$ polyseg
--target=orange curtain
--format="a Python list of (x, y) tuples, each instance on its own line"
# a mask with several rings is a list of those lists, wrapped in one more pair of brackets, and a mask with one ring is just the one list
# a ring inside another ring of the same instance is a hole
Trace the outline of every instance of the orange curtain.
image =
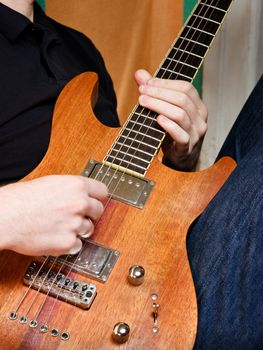
[(144, 68), (154, 73), (179, 31), (183, 23), (183, 0), (91, 0), (46, 0), (46, 10), (47, 14), (60, 22), (76, 29), (84, 33), (91, 38), (102, 54), (113, 80), (118, 99), (118, 111), (121, 121), (125, 121), (133, 107), (137, 101), (137, 89), (133, 78), (135, 70), (139, 68)]

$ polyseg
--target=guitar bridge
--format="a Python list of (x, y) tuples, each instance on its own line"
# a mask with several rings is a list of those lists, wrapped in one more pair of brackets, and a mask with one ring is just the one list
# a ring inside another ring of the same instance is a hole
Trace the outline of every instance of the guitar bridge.
[(149, 197), (152, 190), (155, 184), (154, 181), (148, 180), (144, 178), (136, 176), (134, 173), (130, 173), (126, 172), (127, 170), (120, 167), (115, 168), (113, 164), (105, 164), (92, 160), (91, 159), (83, 171), (83, 175), (102, 182), (108, 187), (109, 195), (112, 198), (141, 209), (144, 208), (146, 202)]
[(44, 293), (83, 309), (89, 309), (97, 294), (96, 290), (96, 286), (94, 284), (81, 282), (48, 267), (43, 267), (40, 263), (36, 262), (32, 262), (28, 268), (24, 276), (24, 284)]

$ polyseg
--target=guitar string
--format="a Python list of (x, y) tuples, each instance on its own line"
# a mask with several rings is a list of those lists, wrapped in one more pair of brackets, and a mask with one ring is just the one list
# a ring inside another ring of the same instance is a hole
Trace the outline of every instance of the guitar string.
[[(56, 257), (53, 261), (46, 274), (42, 282), (42, 286), (41, 284), (36, 291), (35, 296), (29, 306), (25, 315), (26, 316), (28, 315), (33, 305), (37, 298), (40, 294), (40, 290), (48, 279), (49, 274), (52, 270), (53, 273), (53, 267), (56, 266), (56, 263), (58, 259), (58, 257)], [(38, 317), (40, 314), (43, 306), (46, 300), (48, 295), (46, 294), (43, 301), (40, 306), (38, 310), (33, 319), (34, 321), (36, 320), (37, 322)], [(51, 290), (55, 283), (55, 280), (57, 276), (61, 273), (63, 266), (61, 265), (52, 281), (51, 285), (49, 286)], [(67, 261), (68, 257), (68, 255), (66, 258)]]
[[(117, 138), (114, 143), (109, 153), (111, 152), (111, 150), (112, 150), (116, 152), (116, 156), (110, 156), (114, 159), (110, 162), (113, 163), (116, 158), (121, 151), (121, 149), (124, 145), (121, 146), (119, 150), (115, 150), (114, 149), (114, 147), (120, 138), (121, 137), (125, 138), (122, 134), (117, 137)], [(141, 113), (146, 110), (148, 111), (147, 113), (146, 115), (140, 114), (139, 115), (134, 123), (139, 120), (140, 117), (146, 117), (146, 121), (149, 116), (149, 115), (152, 111), (148, 109), (144, 108), (141, 112)], [(124, 146), (128, 148), (126, 152), (122, 152), (125, 156), (129, 155), (131, 159), (135, 157), (136, 151), (134, 155), (131, 155), (128, 153), (133, 144), (134, 140), (133, 140), (131, 144), (128, 146), (126, 145)], [(134, 115), (132, 111), (131, 117), (127, 120), (123, 128), (125, 131), (125, 125), (129, 123), (131, 120), (131, 118)], [(132, 127), (130, 131), (126, 136), (126, 140), (129, 136), (129, 135), (133, 130), (136, 134), (136, 132)], [(176, 54), (181, 48), (179, 45), (176, 52), (173, 57), (174, 58)], [(198, 5), (206, 5), (206, 3), (202, 3), (200, 1), (197, 5), (198, 8)], [(125, 166), (122, 166), (122, 160), (121, 163), (117, 166), (117, 170), (118, 170), (118, 166), (125, 168)], [(137, 136), (140, 131), (142, 127), (142, 126), (146, 126), (143, 124), (139, 129), (137, 132)], [(148, 131), (150, 126), (152, 126), (153, 120), (149, 125), (145, 125), (148, 126)], [(198, 18), (194, 19), (192, 26), (196, 22), (194, 21), (198, 21)], [(144, 138), (140, 141), (135, 140), (140, 145)], [(189, 27), (188, 27), (188, 33), (193, 28)], [(185, 49), (185, 51), (189, 44), (189, 42), (188, 41)], [(183, 67), (182, 66), (178, 73), (176, 74), (180, 74), (181, 70)], [(133, 109), (135, 110), (137, 109), (139, 105), (138, 105)], [(199, 15), (202, 10), (204, 8), (200, 8), (200, 10)], [(183, 44), (184, 40), (182, 37), (182, 41), (181, 45)], [(161, 132), (160, 130), (153, 128), (157, 131)], [(182, 53), (179, 59), (179, 61), (183, 54), (184, 53)], [(163, 69), (165, 70), (169, 68), (169, 64), (168, 67)], [(206, 14), (208, 10), (208, 8), (205, 13), (206, 16)], [(199, 26), (195, 28), (198, 30)], [(157, 113), (155, 113), (155, 118), (157, 115)], [(108, 169), (112, 168), (114, 167), (108, 167)], [(199, 33), (199, 38), (201, 34), (202, 33)], [(155, 153), (151, 156), (154, 157)], [(173, 50), (171, 49), (169, 52), (169, 53)], [(125, 174), (124, 170), (122, 174)], [(167, 57), (169, 54), (167, 54), (166, 59)], [(129, 164), (128, 165), (126, 168), (128, 168)], [(198, 67), (196, 67), (197, 71)], [(155, 75), (159, 73), (157, 71), (157, 73)], [(162, 140), (161, 138), (160, 143)], [(149, 162), (148, 167), (150, 164)], [(147, 169), (146, 167), (145, 172)], [(213, 14), (213, 9), (212, 12)], [(193, 35), (195, 34), (194, 32)], [(158, 147), (156, 150), (157, 151)]]
[[(118, 140), (121, 136), (125, 138), (125, 136), (121, 135), (119, 136), (118, 136), (112, 147), (110, 151), (114, 148), (114, 146), (118, 141)], [(115, 150), (116, 153), (115, 158), (113, 155), (113, 160), (111, 163), (115, 160), (118, 154), (118, 151), (121, 151), (119, 150)], [(129, 149), (125, 152), (127, 153), (123, 152), (126, 156), (132, 144), (131, 142), (130, 146), (124, 146), (128, 148)], [(144, 117), (144, 115), (140, 114), (135, 122), (142, 116)], [(136, 110), (139, 105), (138, 105), (136, 106), (135, 106), (134, 110)], [(200, 5), (200, 4), (204, 6), (206, 4), (201, 3), (197, 4)], [(151, 113), (152, 111), (148, 109), (148, 113)], [(178, 53), (180, 46), (179, 46), (176, 53)], [(132, 159), (133, 157), (134, 156), (129, 154), (129, 155)], [(114, 168), (112, 167), (107, 167), (107, 169)], [(176, 74), (180, 74), (181, 70), (178, 70), (180, 71)], [(202, 10), (202, 8), (201, 8), (199, 13), (199, 15)], [(128, 123), (131, 119), (129, 118), (127, 122)], [(189, 28), (188, 31), (191, 32), (189, 31), (193, 28)], [(147, 127), (152, 126), (152, 121), (151, 124)], [(143, 141), (135, 141), (139, 143)], [(123, 168), (125, 167), (119, 164), (119, 166), (123, 167)], [(121, 174), (125, 174), (124, 170)], [(131, 129), (130, 133), (132, 131), (137, 132)], [(133, 115), (133, 113), (131, 113), (131, 118)], [(124, 130), (126, 124), (125, 124), (123, 128)], [(127, 134), (126, 139), (129, 135), (129, 132), (128, 135)], [(208, 8), (205, 13), (206, 14), (208, 10)], [(195, 19), (193, 22), (194, 25), (195, 21)], [(189, 43), (188, 43), (186, 47), (187, 48)], [(183, 54), (182, 53), (180, 58), (181, 58)], [(198, 68), (199, 67), (196, 67), (196, 71)], [(202, 34), (199, 34), (199, 38), (200, 36)], [(172, 50), (169, 51), (169, 52), (170, 53)], [(157, 130), (155, 131), (159, 131), (161, 130)], [(198, 29), (199, 27), (195, 28)], [(174, 54), (173, 59), (175, 56)], [(158, 73), (159, 72), (155, 73), (158, 74)], [(154, 114), (157, 115), (157, 113)], [(137, 130), (140, 131), (140, 130), (141, 129)], [(168, 55), (167, 53), (167, 55), (166, 58)], [(210, 6), (209, 4), (208, 6)], [(145, 126), (144, 124), (143, 126)], [(146, 168), (145, 170), (147, 170)], [(213, 14), (213, 11), (212, 12)], [(193, 34), (194, 36), (194, 33)], [(183, 40), (182, 41), (183, 43)], [(169, 65), (168, 66), (169, 68)], [(182, 67), (181, 68), (182, 70)], [(165, 68), (164, 69), (165, 71)], [(103, 168), (103, 165), (102, 166)], [(105, 176), (104, 177), (105, 179)]]
[(22, 296), (19, 302), (18, 301), (18, 305), (14, 311), (15, 314), (17, 314), (17, 312), (25, 299), (29, 292), (33, 284), (39, 275), (41, 270), (44, 266), (46, 262), (49, 258), (50, 257), (46, 257), (43, 262), (38, 271), (36, 274), (35, 278), (33, 279), (29, 285), (27, 290), (26, 291)]
[[(184, 53), (188, 54), (188, 58), (190, 56), (188, 52), (186, 52), (187, 48), (190, 47), (190, 41), (184, 39), (186, 39), (187, 34), (186, 32), (185, 37), (181, 38), (181, 45), (180, 45), (176, 48), (171, 48), (176, 50), (172, 58), (174, 59), (179, 50), (182, 51), (178, 59), (179, 63)], [(169, 76), (170, 77), (166, 78), (171, 80), (171, 76), (174, 74), (178, 76), (175, 76), (174, 80), (176, 80), (180, 74), (183, 68), (183, 64), (179, 70), (176, 70), (176, 66), (178, 66), (178, 64), (176, 64), (174, 68), (175, 72), (171, 72), (169, 73), (168, 70), (171, 64), (171, 61), (166, 68), (163, 68), (164, 71), (161, 77), (162, 79), (167, 72), (169, 75)], [(190, 30), (193, 29), (192, 39), (195, 34), (199, 32), (198, 36), (196, 40), (194, 40), (192, 51), (194, 51), (195, 46), (200, 44), (198, 41), (202, 34), (198, 31), (195, 30), (199, 28), (199, 24), (197, 27), (193, 28), (194, 25), (196, 21), (194, 20), (192, 24), (188, 29), (188, 33), (190, 33)], [(208, 6), (204, 14), (204, 18), (208, 12), (210, 8), (212, 8), (211, 15), (211, 17), (207, 17), (207, 20), (211, 18), (215, 10), (209, 2), (210, 1), (208, 0), (208, 2), (203, 2), (202, 4), (201, 0), (197, 5), (197, 6), (202, 5), (203, 7), (200, 6), (200, 9), (199, 14), (195, 14), (198, 16), (201, 12), (203, 10), (204, 6)], [(161, 69), (160, 67), (154, 75), (155, 76), (158, 74)], [(182, 45), (186, 41), (186, 45), (184, 49), (182, 49)], [(169, 57), (169, 53), (163, 61), (163, 62)], [(149, 117), (150, 109), (149, 111), (148, 109), (147, 114)], [(196, 67), (196, 73), (198, 70), (199, 67)], [(215, 7), (218, 5), (219, 0), (218, 0)], [(189, 20), (185, 23), (187, 27), (187, 24)], [(206, 50), (206, 52), (209, 47), (209, 45)], [(203, 61), (202, 59), (201, 63), (202, 65)], [(153, 122), (151, 122), (150, 126), (151, 126)], [(198, 24), (202, 23), (200, 21)], [(211, 35), (214, 37), (213, 33)], [(221, 25), (219, 25), (218, 30), (220, 26)], [(185, 28), (182, 30), (185, 30), (186, 26)], [(191, 78), (192, 82), (193, 78)], [(188, 67), (185, 68), (188, 69)], [(157, 112), (156, 115), (158, 115)]]
[[(75, 261), (72, 266), (70, 270), (72, 270), (75, 264), (76, 260)], [(110, 197), (107, 202), (105, 207), (106, 207), (108, 203), (111, 199)], [(65, 264), (62, 264), (60, 270), (58, 271), (62, 271), (61, 270), (64, 265)], [(96, 176), (97, 178), (99, 175), (99, 170)], [(39, 316), (41, 310), (40, 310), (37, 315), (38, 318), (38, 314)], [(177, 53), (178, 51), (180, 47), (180, 45), (177, 49)], [(86, 243), (86, 241), (84, 245), (83, 249), (85, 247)], [(197, 6), (201, 4), (201, 2), (197, 5)], [(102, 169), (104, 165), (102, 165), (101, 167)], [(189, 32), (191, 29), (192, 28), (189, 28)], [(106, 174), (105, 172), (104, 179), (106, 175)], [(201, 11), (203, 9), (200, 9), (200, 13)], [(58, 297), (60, 295), (57, 295), (57, 299)], [(202, 4), (203, 6), (206, 4)], [(140, 114), (138, 118), (141, 116)], [(123, 173), (124, 174), (125, 174), (124, 170)], [(43, 305), (45, 302), (44, 300)], [(134, 107), (137, 108), (137, 107), (138, 106)], [(107, 169), (109, 169), (108, 166)], [(193, 23), (192, 26), (194, 23), (193, 21)], [(183, 39), (182, 42), (183, 44)], [(187, 46), (185, 49), (186, 50)], [(169, 53), (171, 52), (170, 50)], [(115, 172), (116, 173), (117, 169)], [(68, 274), (69, 275), (70, 271)], [(59, 274), (58, 272), (57, 275)], [(210, 6), (209, 4), (208, 6)], [(138, 143), (140, 143), (139, 141)], [(208, 12), (208, 9), (207, 10)]]
[[(70, 272), (73, 268), (74, 266), (74, 262), (73, 265), (70, 269), (69, 273), (67, 274), (69, 275)], [(108, 201), (106, 204), (106, 207), (108, 203), (111, 199), (110, 197)], [(99, 175), (99, 172), (98, 172), (96, 177), (100, 176)], [(105, 172), (104, 177), (105, 179), (106, 174)], [(85, 242), (83, 249), (84, 248), (86, 244)], [(59, 293), (57, 296), (58, 299), (59, 295)], [(190, 28), (187, 30), (190, 31)], [(103, 166), (102, 164), (101, 169)], [(200, 11), (202, 10), (201, 8)], [(125, 173), (124, 171), (123, 174)], [(117, 184), (116, 187), (118, 184), (117, 182)], [(116, 174), (116, 171), (115, 172)], [(114, 191), (113, 192), (114, 194)]]
[[(99, 176), (100, 172), (101, 169), (100, 168), (96, 176), (97, 178)], [(37, 318), (39, 314), (39, 312), (35, 318), (36, 320)], [(104, 177), (105, 179), (106, 174), (105, 172)], [(59, 294), (57, 294), (57, 299), (59, 296)], [(84, 248), (86, 244), (85, 242), (84, 246)], [(116, 186), (118, 186), (118, 181), (117, 184)], [(109, 198), (108, 203), (110, 200)], [(69, 270), (68, 275), (70, 272)], [(190, 29), (187, 30), (190, 31)], [(115, 192), (114, 190), (113, 193)], [(200, 10), (201, 12), (201, 9)], [(115, 172), (116, 174), (116, 171)], [(124, 172), (123, 173), (124, 175)], [(107, 203), (106, 204), (107, 206)], [(80, 253), (81, 255), (81, 252)], [(62, 288), (61, 289), (62, 291)]]
[[(201, 35), (201, 34), (200, 33), (200, 35)], [(99, 173), (98, 172), (98, 174), (99, 174)], [(57, 297), (58, 297), (58, 296), (57, 295)]]
[[(42, 264), (39, 268), (35, 276), (32, 280), (28, 287), (28, 288), (22, 297), (17, 307), (14, 312), (16, 314), (32, 287), (34, 283), (36, 283), (37, 278), (40, 276), (40, 273), (44, 267), (47, 262), (47, 266), (48, 265), (50, 258), (48, 255), (44, 260)], [(44, 284), (47, 279), (49, 274), (52, 270), (53, 266), (55, 266), (58, 258), (56, 256), (51, 265), (47, 271), (45, 277), (44, 277), (42, 285), (38, 285), (40, 286), (36, 289), (36, 293), (33, 299), (30, 304), (30, 305), (25, 313), (23, 313), (23, 317), (27, 317), (38, 295), (38, 293)], [(58, 272), (59, 275), (60, 271), (60, 269)]]
[[(185, 38), (181, 38), (182, 41), (178, 48), (172, 48), (176, 50), (176, 51), (172, 58), (172, 59), (175, 57), (179, 50), (182, 51), (181, 55), (178, 60), (180, 61), (181, 58), (184, 53), (187, 54), (185, 51), (191, 43), (188, 40), (184, 50), (182, 50), (182, 44), (185, 43)], [(196, 33), (199, 33), (197, 38), (193, 46), (196, 46), (196, 44), (200, 45), (198, 41), (198, 40), (202, 34), (201, 35), (200, 31), (196, 31), (196, 29), (199, 29), (199, 26), (192, 28), (198, 19), (197, 17), (189, 28), (188, 26), (188, 33), (189, 33), (191, 29), (193, 29), (194, 33), (192, 34), (192, 38)], [(141, 116), (147, 118), (152, 111), (146, 108), (142, 108), (142, 110), (139, 115), (137, 119), (137, 122)], [(197, 4), (197, 8), (200, 4), (200, 10), (199, 15), (205, 6), (203, 5), (207, 5), (208, 7), (205, 12), (204, 15), (205, 16), (211, 7), (211, 4), (203, 3), (199, 2), (199, 4)], [(136, 151), (134, 155), (131, 155), (128, 153), (134, 141), (134, 139), (130, 145), (130, 146), (124, 145), (128, 148), (125, 154), (123, 151), (124, 155), (129, 155), (132, 160), (136, 154)], [(111, 161), (114, 162), (114, 161), (120, 152), (117, 151), (119, 150), (114, 150), (114, 146), (122, 135), (120, 135), (115, 142), (112, 148), (116, 153), (116, 157), (112, 156), (113, 160)], [(184, 66), (181, 66), (181, 68), (175, 72), (169, 73), (170, 75), (168, 79), (170, 79), (172, 74), (177, 74), (177, 77), (174, 79), (178, 78), (178, 74), (179, 76), (183, 67)], [(163, 75), (168, 72), (167, 69), (169, 69), (171, 62), (170, 62), (167, 68), (163, 68), (164, 72)], [(150, 126), (151, 128), (153, 124), (153, 122), (157, 122), (152, 120), (148, 126), (148, 131)], [(212, 6), (212, 10), (211, 15), (213, 15), (215, 9)], [(144, 140), (144, 136), (141, 141), (135, 141), (139, 144)], [(142, 126), (146, 126), (143, 124), (139, 129), (137, 132), (138, 136), (138, 132), (141, 130)], [(171, 49), (166, 57), (167, 58), (171, 52), (173, 50)], [(118, 165), (124, 168), (126, 166), (122, 166), (122, 162)], [(160, 70), (160, 69), (155, 73), (155, 77), (157, 75)], [(218, 23), (218, 27), (217, 31), (220, 27), (220, 23)], [(196, 73), (199, 67), (195, 67)], [(212, 34), (211, 35), (214, 39), (215, 35)], [(136, 133), (133, 129), (133, 126), (131, 130), (132, 131)], [(146, 114), (141, 114), (146, 111), (147, 111)], [(135, 111), (138, 106), (138, 104), (135, 108)], [(203, 60), (202, 60), (199, 66), (201, 65)], [(155, 113), (155, 118), (157, 115), (157, 113)], [(126, 122), (128, 123), (131, 119), (130, 119)], [(129, 135), (129, 132), (127, 137), (126, 135), (126, 139)], [(218, 1), (216, 5), (217, 7), (218, 3)], [(222, 11), (227, 12), (221, 9)], [(177, 67), (175, 66), (174, 70)], [(148, 167), (151, 164), (149, 163)], [(190, 56), (188, 53), (188, 57)], [(220, 10), (219, 7), (218, 10)], [(198, 16), (198, 14), (195, 15)], [(179, 63), (175, 64), (178, 65), (178, 64)], [(201, 23), (200, 21), (199, 24)], [(186, 35), (187, 37), (187, 32)], [(164, 59), (163, 62), (165, 61)], [(187, 66), (186, 69), (188, 68)], [(129, 164), (127, 167), (128, 168)], [(145, 171), (147, 170), (146, 168)]]
[[(110, 162), (113, 163), (116, 158), (121, 151), (121, 147), (119, 150), (114, 150), (114, 147), (120, 138), (121, 137), (125, 138), (125, 136), (122, 135), (124, 134), (120, 134), (116, 139), (111, 148), (109, 154), (112, 150), (116, 152), (116, 154), (115, 156), (111, 156), (113, 159), (114, 160)], [(132, 158), (134, 158), (135, 155), (131, 155), (128, 153), (131, 147), (132, 147), (132, 142), (129, 147), (126, 145), (124, 146), (128, 148), (126, 152), (121, 152), (125, 154), (123, 155), (128, 155)], [(131, 116), (125, 124), (123, 128), (123, 130), (125, 130), (125, 126), (131, 121), (131, 117), (134, 115), (132, 111)], [(136, 131), (132, 129), (135, 127), (132, 127), (132, 128), (126, 136), (126, 139), (127, 139), (132, 131), (136, 133)], [(136, 121), (134, 122), (138, 121), (141, 116), (145, 117), (144, 116), (143, 114), (139, 114)], [(157, 131), (162, 133), (165, 134), (164, 131), (163, 131), (153, 128), (154, 129)], [(118, 171), (118, 166), (120, 166), (123, 168), (125, 167), (120, 164), (116, 166)], [(138, 133), (141, 129), (142, 126), (145, 126), (144, 123), (137, 132), (137, 136), (138, 134)], [(114, 167), (110, 166), (106, 168), (108, 169), (108, 170), (113, 168)], [(138, 107), (139, 105), (136, 105), (134, 109), (134, 112)], [(152, 126), (152, 121), (150, 125), (145, 125), (148, 126), (148, 131), (150, 126)], [(143, 141), (138, 141), (137, 140), (135, 141), (139, 144)], [(192, 28), (188, 28), (189, 33), (191, 29)], [(194, 25), (195, 20), (199, 20), (196, 18), (193, 23)], [(178, 49), (177, 47), (177, 53), (180, 47), (180, 45)], [(148, 113), (152, 111), (148, 110)], [(102, 168), (104, 165), (104, 164), (100, 167)], [(200, 9), (200, 13), (201, 11), (203, 9)], [(105, 174), (104, 178), (106, 176), (106, 172)], [(153, 157), (154, 155), (155, 154), (151, 155)], [(170, 53), (172, 50), (169, 51), (169, 52)], [(128, 166), (125, 168), (128, 168), (129, 164)], [(125, 174), (124, 170), (123, 173), (124, 174)], [(98, 175), (99, 177), (99, 173), (98, 171)], [(123, 147), (124, 145), (120, 146)], [(148, 167), (150, 164), (149, 162)], [(147, 169), (146, 167), (145, 172)], [(198, 6), (200, 4), (199, 2)], [(158, 141), (161, 142), (161, 140)], [(156, 151), (158, 149), (157, 147)], [(155, 116), (157, 115), (156, 113)]]
[[(31, 309), (31, 308), (36, 300), (36, 299), (39, 294), (40, 293), (38, 293), (43, 285), (44, 285), (47, 278), (55, 263), (55, 261), (54, 261), (49, 268), (49, 270), (47, 271), (45, 276), (43, 280), (43, 284), (38, 287), (37, 292), (36, 292), (34, 297), (29, 305), (29, 307), (28, 307), (26, 312), (24, 312), (23, 316), (27, 317)], [(41, 271), (41, 269), (38, 270)]]
[[(139, 141), (135, 140), (141, 129), (144, 126), (148, 127), (148, 130), (146, 129), (147, 132), (151, 126), (152, 127), (153, 123), (153, 119), (149, 125), (142, 124), (138, 131), (137, 129), (137, 135), (134, 138), (130, 145), (128, 146), (124, 144), (121, 146), (119, 150), (115, 150), (114, 147), (117, 143), (120, 138), (122, 137), (127, 140), (131, 132), (134, 132), (136, 135), (136, 132), (133, 125), (127, 136), (125, 136), (122, 134), (119, 135), (115, 141), (108, 154), (112, 151), (116, 152), (116, 156), (110, 156), (114, 159), (110, 162), (114, 164), (114, 162), (120, 153), (123, 146), (127, 147), (127, 152), (123, 151), (122, 153), (124, 153), (124, 157), (128, 155), (131, 159), (135, 159), (133, 158), (136, 157), (136, 151), (134, 155), (129, 154), (129, 150), (130, 150), (134, 142), (134, 141), (141, 145), (144, 139), (144, 136), (141, 141)], [(138, 114), (137, 120), (133, 121), (136, 126), (136, 122), (141, 118), (139, 117), (144, 117), (146, 122), (147, 118), (152, 111), (148, 109), (142, 107), (142, 111)], [(177, 50), (173, 56), (173, 59), (180, 49), (180, 51), (182, 51), (186, 50), (190, 44), (190, 42), (187, 42), (186, 48), (183, 50), (181, 48), (182, 44), (185, 43), (185, 38), (182, 38), (182, 42), (176, 50)], [(131, 162), (121, 160), (120, 164), (116, 165), (125, 168), (125, 165), (122, 165), (123, 162), (131, 163), (126, 166), (127, 170), (129, 166), (129, 165), (133, 163)], [(128, 119), (123, 128), (123, 130), (125, 130), (125, 126), (131, 121), (131, 118), (135, 115), (132, 113), (130, 118)], [(194, 30), (199, 28), (199, 26), (194, 29), (195, 28), (188, 27), (188, 31), (189, 33), (192, 28), (194, 32), (192, 36), (198, 31)], [(153, 128), (155, 130), (164, 134), (163, 138), (166, 132), (159, 130), (154, 127)], [(201, 3), (201, 2), (196, 6), (201, 5), (203, 6), (208, 4), (205, 3)], [(180, 68), (176, 75), (180, 74), (183, 67)], [(193, 22), (192, 26), (194, 25), (197, 20), (198, 22), (198, 18), (196, 18)], [(136, 105), (134, 111), (139, 107), (139, 106), (140, 105)], [(180, 59), (185, 52), (183, 52), (179, 58), (180, 61)], [(170, 63), (167, 68), (164, 68), (164, 70), (169, 69)], [(204, 15), (206, 15), (206, 14), (209, 9), (207, 7), (207, 9)], [(200, 10), (199, 15), (202, 10), (204, 8), (200, 8)], [(146, 115), (141, 113), (145, 112), (146, 111), (147, 111)], [(199, 36), (197, 40), (198, 40), (201, 35), (199, 32)], [(154, 157), (155, 153), (152, 155), (152, 159)], [(197, 71), (199, 67), (196, 67), (196, 71)], [(155, 118), (157, 115), (157, 113), (155, 113)], [(161, 143), (162, 139), (158, 141)], [(212, 8), (212, 15), (213, 13), (214, 12)], [(197, 41), (195, 44), (199, 44)], [(165, 70), (164, 75), (167, 72)], [(155, 149), (157, 151), (159, 147)], [(169, 53), (172, 51), (170, 49)], [(157, 72), (155, 75), (159, 74)], [(149, 162), (148, 166), (151, 164)], [(144, 170), (146, 171), (148, 167)], [(154, 120), (155, 123), (157, 121), (155, 120)], [(209, 7), (212, 5), (208, 5)], [(190, 56), (188, 53), (188, 57)], [(210, 35), (214, 36), (213, 34)], [(170, 75), (173, 74), (172, 72)], [(150, 119), (149, 117), (148, 120)]]
[[(99, 177), (100, 171), (103, 167), (103, 164), (98, 171), (98, 172), (95, 179)], [(68, 276), (69, 274), (74, 267), (74, 262), (72, 266), (72, 268), (71, 266), (69, 273), (68, 271)], [(106, 207), (108, 203), (111, 199), (112, 198), (109, 198), (105, 206)], [(57, 300), (59, 297), (59, 293), (56, 297)], [(53, 307), (51, 311), (50, 309), (50, 314), (52, 313)], [(200, 8), (200, 12), (199, 13), (201, 12), (203, 8)], [(195, 21), (194, 19), (192, 26), (193, 24), (194, 26)], [(190, 33), (191, 28), (189, 28), (188, 30)], [(103, 177), (105, 178), (106, 176), (106, 172)], [(83, 249), (87, 243), (85, 242), (84, 246)], [(119, 183), (118, 181), (116, 187), (117, 187)], [(109, 167), (107, 167), (107, 171), (108, 171)], [(124, 172), (123, 172), (122, 175), (126, 173)], [(114, 174), (113, 175), (111, 181), (112, 181)], [(116, 171), (115, 169), (115, 175), (116, 173), (117, 169)], [(81, 252), (81, 250), (79, 254), (80, 256)], [(78, 257), (77, 257), (75, 261), (76, 263), (76, 261)], [(62, 291), (62, 286), (60, 288)], [(178, 53), (178, 49), (177, 47), (177, 51)], [(100, 179), (100, 181), (104, 181), (102, 180)], [(199, 28), (198, 26), (197, 29)], [(201, 35), (200, 33), (199, 36)], [(55, 304), (54, 302), (53, 305)], [(197, 18), (196, 20), (198, 20)], [(208, 9), (207, 10), (208, 12)], [(114, 194), (114, 191), (113, 192)], [(48, 318), (49, 320), (49, 317)]]
[[(196, 14), (196, 16), (200, 15), (201, 11), (203, 10), (204, 6), (208, 6), (204, 13), (205, 20), (207, 21), (206, 26), (208, 24), (208, 20), (212, 18), (212, 16), (216, 10), (224, 11), (226, 15), (226, 11), (217, 7), (220, 1), (221, 0), (217, 0), (216, 4), (215, 5), (209, 4), (209, 2), (213, 2), (215, 0), (207, 0), (207, 2), (202, 2), (202, 0), (198, 3), (198, 5), (196, 6), (203, 5), (203, 8), (201, 8), (199, 14)], [(194, 31), (191, 40), (197, 32), (198, 36), (196, 40), (194, 40), (193, 47), (197, 45), (202, 45), (201, 41), (198, 42), (204, 30), (200, 29), (199, 25), (197, 27), (193, 27), (195, 23), (195, 21), (190, 25), (192, 26), (187, 26), (189, 20), (187, 20), (186, 25), (187, 28), (189, 28), (188, 33), (192, 30)], [(182, 45), (178, 47), (176, 52), (173, 56), (174, 59), (179, 50), (183, 51), (179, 57), (177, 61), (180, 63), (184, 53), (189, 53), (185, 50), (190, 46), (190, 42), (187, 42), (185, 49), (182, 49)], [(170, 74), (168, 79), (172, 80), (171, 79), (172, 74), (177, 74), (177, 77), (173, 80), (176, 80), (180, 74), (182, 70), (183, 66), (178, 70), (180, 71), (171, 72), (167, 72)], [(216, 34), (220, 27), (222, 23), (218, 22), (217, 21), (218, 27), (215, 34), (208, 34), (212, 37), (211, 42), (215, 38)], [(199, 69), (200, 65), (203, 63), (204, 57), (198, 67), (195, 67), (196, 72), (195, 75)], [(208, 12), (210, 8), (211, 10), (211, 15), (210, 17), (206, 17), (206, 16)], [(210, 45), (203, 44), (207, 47), (204, 56), (208, 50), (210, 46)], [(164, 71), (168, 69), (168, 71), (171, 64), (171, 62), (168, 64), (168, 68), (163, 68)], [(194, 78), (189, 77), (192, 82)], [(187, 39), (185, 35), (185, 37), (181, 39)], [(158, 70), (155, 74), (156, 75), (158, 74)], [(185, 69), (188, 69), (187, 65)], [(203, 19), (198, 23), (200, 24), (202, 20)], [(166, 72), (165, 72), (163, 74), (168, 73)], [(224, 18), (225, 17), (223, 17), (222, 22)], [(164, 75), (161, 77), (163, 78)], [(198, 31), (199, 28), (200, 30)]]
[[(201, 35), (200, 33), (199, 36)], [(124, 175), (124, 172), (123, 173)], [(98, 172), (98, 174), (99, 174), (99, 173)]]

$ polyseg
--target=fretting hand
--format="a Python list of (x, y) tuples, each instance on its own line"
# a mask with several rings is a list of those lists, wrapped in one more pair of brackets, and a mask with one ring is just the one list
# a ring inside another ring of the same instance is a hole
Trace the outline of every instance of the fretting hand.
[(208, 113), (206, 107), (200, 98), (198, 93), (192, 84), (184, 81), (160, 79), (154, 78), (145, 70), (138, 70), (135, 74), (135, 79), (138, 85), (140, 94), (139, 98), (139, 102), (141, 106), (148, 108), (158, 113), (157, 120), (161, 127), (166, 131), (168, 136), (163, 144), (164, 158), (164, 162), (177, 169), (189, 171), (194, 169), (198, 159), (202, 141), (207, 129), (207, 121)]

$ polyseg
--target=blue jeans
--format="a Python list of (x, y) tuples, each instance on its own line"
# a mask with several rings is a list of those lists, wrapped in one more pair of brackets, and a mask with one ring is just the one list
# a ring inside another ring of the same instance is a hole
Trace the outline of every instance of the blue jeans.
[(199, 318), (195, 349), (216, 350), (248, 350), (263, 349), (263, 76), (252, 93), (237, 119), (218, 156), (218, 159), (227, 154), (237, 161), (238, 166), (204, 212), (192, 226), (187, 236), (187, 248), (197, 294)]

